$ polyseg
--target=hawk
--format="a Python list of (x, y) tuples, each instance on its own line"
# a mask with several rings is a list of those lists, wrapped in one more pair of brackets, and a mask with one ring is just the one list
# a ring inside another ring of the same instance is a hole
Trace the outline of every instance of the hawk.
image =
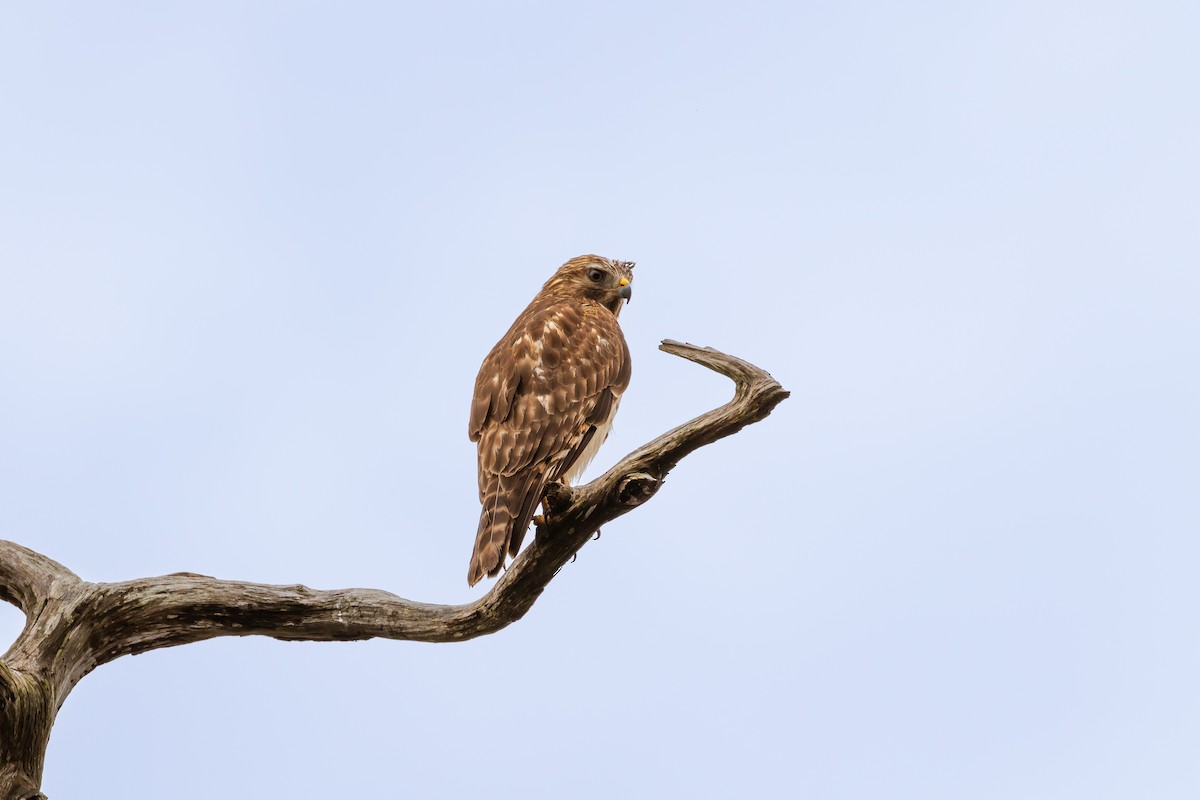
[(567, 261), (552, 276), (483, 361), (475, 383), (468, 437), (478, 443), (478, 488), (482, 509), (468, 573), (469, 586), (499, 573), (507, 557), (516, 555), (548, 482), (570, 483), (582, 472), (606, 438), (621, 397), (630, 380), (630, 354), (617, 319), (623, 304), (631, 298), (632, 263), (586, 254)]

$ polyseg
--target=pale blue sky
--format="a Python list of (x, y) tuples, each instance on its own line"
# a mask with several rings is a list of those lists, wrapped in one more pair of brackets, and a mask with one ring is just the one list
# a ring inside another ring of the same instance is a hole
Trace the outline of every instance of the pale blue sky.
[[(380, 642), (334, 645), (227, 639), (119, 660), (86, 677), (64, 705), (51, 742), (44, 788), (51, 798), (266, 796), (483, 797), (1182, 798), (1200, 795), (1200, 421), (1200, 54), (1200, 13), (1194, 3), (384, 4), (386, 3), (7, 4), (0, 21), (0, 534), (50, 555), (90, 580), (115, 580), (182, 570), (315, 587), (372, 586), (431, 602), (461, 602), (477, 509), (467, 404), (478, 362), (557, 264), (585, 251), (639, 261), (635, 301), (621, 317), (634, 357), (633, 382), (596, 469), (729, 395), (725, 380), (654, 350), (661, 337), (715, 346), (762, 364), (794, 394), (770, 419), (685, 460), (653, 503), (611, 525), (559, 576), (524, 621), (497, 635), (457, 646)], [(21, 615), (3, 606), (0, 636), (15, 637)]]

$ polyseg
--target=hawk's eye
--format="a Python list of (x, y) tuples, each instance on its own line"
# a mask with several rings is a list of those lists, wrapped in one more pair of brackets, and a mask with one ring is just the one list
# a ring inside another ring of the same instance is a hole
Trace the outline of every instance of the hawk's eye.
[(599, 282), (603, 278), (604, 274), (602, 270), (596, 268), (588, 269), (587, 275), (588, 279), (594, 282)]

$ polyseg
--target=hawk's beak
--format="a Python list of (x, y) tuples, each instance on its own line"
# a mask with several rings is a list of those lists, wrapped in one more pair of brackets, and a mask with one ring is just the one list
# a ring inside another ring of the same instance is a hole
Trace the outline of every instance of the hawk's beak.
[(631, 294), (632, 294), (630, 282), (628, 278), (622, 277), (619, 281), (619, 287), (618, 296), (627, 301), (627, 302), (631, 300)]

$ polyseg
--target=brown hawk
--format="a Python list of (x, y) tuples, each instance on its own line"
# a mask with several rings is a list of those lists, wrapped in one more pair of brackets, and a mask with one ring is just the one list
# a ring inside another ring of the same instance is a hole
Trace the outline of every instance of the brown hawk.
[(501, 571), (507, 555), (515, 557), (548, 482), (570, 483), (583, 471), (608, 434), (618, 403), (630, 380), (630, 353), (617, 320), (622, 304), (630, 299), (633, 264), (585, 254), (566, 262), (552, 276), (483, 361), (475, 385), (469, 425), (469, 438), (478, 443), (478, 486), (482, 509), (467, 583), (473, 586), (486, 574), (492, 578)]

